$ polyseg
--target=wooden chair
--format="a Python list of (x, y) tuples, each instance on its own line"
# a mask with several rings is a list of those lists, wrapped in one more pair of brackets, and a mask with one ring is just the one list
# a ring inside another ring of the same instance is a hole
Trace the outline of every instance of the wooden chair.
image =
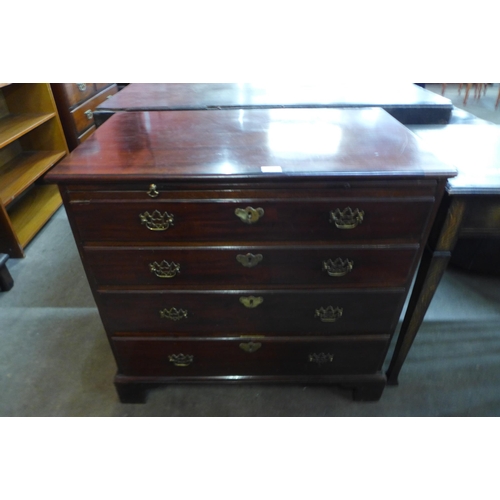
[[(464, 101), (463, 102), (466, 106), (469, 95), (471, 88), (474, 87), (474, 97), (478, 100), (481, 96), (482, 92), (484, 96), (485, 95), (487, 88), (487, 84), (485, 83), (467, 83), (466, 86)], [(464, 84), (460, 83), (458, 89), (459, 96), (462, 88)]]
[[(474, 88), (474, 98), (479, 99), (481, 95), (485, 95), (487, 88), (488, 83), (459, 83), (458, 89), (458, 93), (460, 96), (463, 85), (465, 85), (465, 94), (463, 104), (466, 106), (469, 95), (471, 89)], [(447, 86), (444, 82), (442, 85), (442, 95), (444, 95)], [(499, 94), (499, 99), (497, 99), (497, 107), (500, 97), (500, 92)]]

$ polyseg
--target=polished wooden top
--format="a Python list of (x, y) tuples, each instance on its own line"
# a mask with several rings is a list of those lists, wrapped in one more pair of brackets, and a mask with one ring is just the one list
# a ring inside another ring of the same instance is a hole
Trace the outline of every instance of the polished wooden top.
[(453, 106), (450, 100), (413, 84), (376, 84), (363, 82), (356, 84), (312, 84), (308, 85), (290, 84), (220, 83), (138, 83), (130, 84), (113, 97), (98, 106), (97, 111), (112, 111), (188, 110), (203, 109), (301, 107), (371, 107), (378, 106), (386, 108), (443, 108), (452, 110)]
[(482, 121), (480, 123), (470, 124), (461, 124), (441, 126), (414, 126), (410, 128), (423, 140), (425, 148), (434, 153), (444, 161), (456, 167), (459, 175), (448, 181), (447, 189), (450, 194), (459, 195), (477, 195), (500, 194), (500, 126)]
[(358, 109), (309, 109), (225, 110), (214, 113), (205, 111), (139, 112), (116, 113), (84, 143), (79, 146), (46, 176), (47, 181), (59, 183), (132, 180), (153, 181), (180, 179), (234, 179), (283, 177), (316, 178), (337, 176), (346, 177), (430, 177), (455, 175), (455, 171), (422, 147), (419, 139), (405, 127), (380, 108)]

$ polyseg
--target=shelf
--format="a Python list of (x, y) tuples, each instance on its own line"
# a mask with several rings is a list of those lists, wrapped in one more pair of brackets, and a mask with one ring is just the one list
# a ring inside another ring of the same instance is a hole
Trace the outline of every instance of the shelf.
[(23, 197), (9, 212), (10, 219), (22, 247), (24, 248), (57, 210), (62, 204), (62, 200), (60, 196), (58, 187), (55, 185), (44, 185), (42, 186), (36, 186)]
[(6, 206), (8, 205), (34, 182), (66, 155), (65, 151), (30, 151), (23, 152), (12, 160), (0, 167), (0, 201)]
[(45, 122), (56, 116), (56, 112), (50, 113), (15, 114), (8, 115), (0, 119), (0, 148), (2, 148), (21, 137)]
[(48, 186), (43, 183), (43, 176), (69, 153), (50, 85), (46, 83), (24, 83), (4, 84), (0, 83), (0, 252), (8, 254), (12, 258), (21, 258), (25, 256), (24, 250), (27, 245), (61, 205), (62, 201), (57, 186)]

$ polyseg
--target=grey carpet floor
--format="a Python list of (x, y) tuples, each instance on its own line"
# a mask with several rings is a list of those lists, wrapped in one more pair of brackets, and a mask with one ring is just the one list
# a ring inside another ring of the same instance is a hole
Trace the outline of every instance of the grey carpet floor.
[[(342, 416), (500, 416), (500, 278), (476, 275), (450, 268), (446, 272), (400, 375), (399, 387), (387, 387), (380, 401), (375, 403), (352, 402), (350, 391), (324, 386), (257, 385), (239, 386), (207, 385), (173, 385), (151, 391), (146, 405), (126, 405), (119, 403), (112, 381), (116, 367), (72, 237), (65, 211), (62, 207), (28, 247), (26, 259), (9, 260), (8, 267), (15, 281), (13, 290), (0, 294), (0, 416)], [(466, 110), (486, 119), (500, 121), (500, 110), (494, 110), (497, 86), (479, 101), (470, 100)], [(445, 95), (452, 98), (456, 92), (450, 84)], [(426, 88), (440, 92), (439, 85)]]

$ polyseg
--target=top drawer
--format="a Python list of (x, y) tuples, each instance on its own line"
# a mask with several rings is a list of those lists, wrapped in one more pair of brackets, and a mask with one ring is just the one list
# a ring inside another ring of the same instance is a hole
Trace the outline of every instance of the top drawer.
[(81, 241), (88, 242), (107, 242), (166, 243), (170, 242), (289, 241), (367, 242), (419, 242), (430, 216), (433, 205), (433, 198), (422, 198), (409, 200), (398, 198), (379, 199), (345, 198), (340, 200), (268, 200), (264, 199), (228, 200), (159, 200), (143, 201), (75, 200), (70, 203), (70, 210), (75, 220)]
[(70, 108), (85, 100), (94, 95), (96, 91), (93, 83), (64, 83), (60, 84), (66, 96), (67, 101)]

